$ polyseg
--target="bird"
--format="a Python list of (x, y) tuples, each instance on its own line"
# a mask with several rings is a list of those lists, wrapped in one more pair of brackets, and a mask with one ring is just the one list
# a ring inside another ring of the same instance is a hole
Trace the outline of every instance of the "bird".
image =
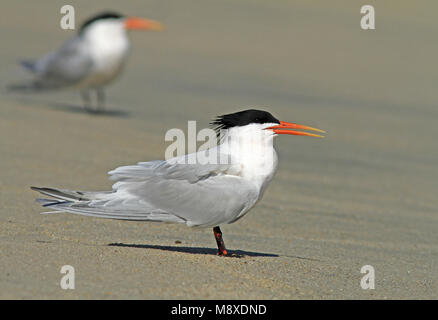
[[(137, 17), (127, 17), (115, 12), (103, 12), (86, 20), (75, 35), (62, 44), (60, 48), (47, 54), (36, 60), (24, 60), (20, 62), (21, 66), (34, 75), (33, 79), (24, 83), (8, 85), (9, 90), (19, 92), (35, 92), (71, 88), (79, 90), (83, 101), (84, 108), (89, 111), (100, 111), (104, 109), (105, 97), (103, 88), (119, 76), (124, 68), (130, 48), (130, 42), (127, 35), (127, 30), (144, 30), (159, 31), (163, 30), (163, 25), (154, 20), (150, 20)], [(97, 108), (91, 108), (91, 91), (96, 92)]]
[[(219, 139), (216, 145), (204, 150), (170, 158), (166, 160), (157, 160), (118, 167), (108, 173), (113, 183), (111, 191), (95, 192), (91, 191), (76, 191), (53, 188), (30, 187), (32, 189), (55, 199), (36, 199), (42, 206), (52, 211), (44, 213), (69, 213), (87, 216), (122, 220), (145, 221), (153, 221), (184, 224), (189, 227), (212, 228), (218, 249), (217, 255), (224, 256), (228, 254), (222, 235), (220, 225), (233, 223), (242, 218), (261, 198), (277, 169), (278, 159), (273, 143), (274, 137), (285, 134), (315, 137), (324, 137), (307, 131), (326, 132), (319, 129), (299, 124), (280, 121), (267, 111), (254, 109), (249, 109), (216, 117), (210, 123), (216, 131)], [(209, 161), (198, 161), (203, 157), (208, 157)], [(297, 131), (291, 129), (308, 130)]]

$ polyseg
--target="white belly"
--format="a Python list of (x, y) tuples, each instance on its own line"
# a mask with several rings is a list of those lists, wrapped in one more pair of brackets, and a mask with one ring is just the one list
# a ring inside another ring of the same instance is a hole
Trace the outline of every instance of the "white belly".
[(120, 29), (118, 25), (112, 26), (105, 25), (104, 28), (100, 26), (95, 27), (86, 38), (89, 54), (92, 60), (92, 66), (89, 73), (79, 84), (80, 87), (99, 87), (107, 84), (115, 79), (122, 71), (129, 52), (129, 41), (124, 30)]
[(79, 87), (85, 88), (92, 87), (100, 87), (106, 85), (112, 81), (122, 72), (126, 58), (122, 57), (118, 59), (110, 59), (113, 61), (97, 61), (96, 64), (90, 72), (88, 76), (79, 83)]

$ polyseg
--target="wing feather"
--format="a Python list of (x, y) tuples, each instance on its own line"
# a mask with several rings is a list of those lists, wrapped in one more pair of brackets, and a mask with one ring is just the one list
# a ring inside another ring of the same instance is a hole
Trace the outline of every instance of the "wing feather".
[(93, 62), (83, 38), (79, 36), (75, 36), (63, 44), (59, 50), (51, 52), (33, 62), (27, 61), (25, 63), (26, 68), (31, 70), (35, 74), (35, 78), (29, 82), (10, 86), (10, 90), (30, 91), (34, 91), (61, 88), (74, 85), (87, 77), (92, 69)]
[[(184, 223), (190, 226), (214, 226), (235, 221), (250, 209), (258, 199), (260, 190), (251, 182), (239, 175), (241, 169), (239, 165), (229, 164), (188, 164), (188, 159), (194, 154), (165, 161), (140, 162), (136, 165), (119, 167), (109, 172), (111, 180), (115, 181), (112, 192), (88, 193), (46, 188), (42, 188), (37, 191), (62, 199), (56, 202), (48, 200), (41, 200), (44, 205), (54, 210), (99, 217), (117, 219), (158, 221)], [(96, 195), (94, 198), (90, 196), (85, 200), (79, 197), (83, 195)]]

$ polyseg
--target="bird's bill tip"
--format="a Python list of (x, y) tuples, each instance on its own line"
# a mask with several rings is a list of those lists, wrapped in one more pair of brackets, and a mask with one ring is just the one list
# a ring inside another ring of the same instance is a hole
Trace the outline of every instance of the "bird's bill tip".
[(125, 21), (125, 28), (128, 30), (145, 30), (156, 31), (160, 31), (164, 30), (164, 28), (162, 24), (157, 21), (142, 18), (134, 17), (128, 17)]
[(305, 130), (314, 131), (322, 133), (325, 133), (325, 131), (315, 128), (304, 125), (302, 125), (294, 123), (290, 123), (282, 121), (281, 120), (279, 125), (278, 125), (266, 128), (267, 129), (271, 130), (275, 133), (278, 134), (282, 134), (297, 135), (314, 137), (323, 138), (324, 136), (307, 132), (295, 131), (289, 129), (298, 129)]

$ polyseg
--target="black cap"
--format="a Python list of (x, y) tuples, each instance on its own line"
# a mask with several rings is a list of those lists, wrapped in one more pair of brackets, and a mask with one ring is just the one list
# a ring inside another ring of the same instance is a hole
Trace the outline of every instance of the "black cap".
[(271, 113), (261, 110), (250, 109), (230, 114), (219, 116), (209, 124), (214, 125), (216, 130), (227, 129), (234, 127), (247, 125), (255, 123), (259, 124), (270, 123), (280, 123), (280, 121), (274, 117), (273, 117)]
[(82, 32), (86, 27), (95, 22), (100, 20), (113, 19), (120, 19), (124, 17), (124, 16), (118, 13), (114, 12), (103, 12), (101, 13), (96, 15), (86, 20), (82, 25), (79, 31), (80, 32)]

